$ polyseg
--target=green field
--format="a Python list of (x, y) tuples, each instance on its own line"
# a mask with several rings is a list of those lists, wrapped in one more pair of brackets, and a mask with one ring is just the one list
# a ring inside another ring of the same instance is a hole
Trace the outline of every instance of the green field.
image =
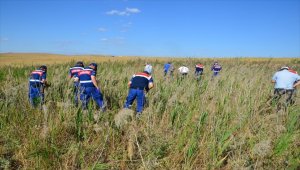
[[(276, 110), (276, 106), (270, 102), (273, 91), (272, 76), (281, 66), (286, 64), (293, 67), (300, 73), (300, 59), (218, 59), (223, 68), (218, 78), (211, 79), (210, 67), (214, 59), (172, 59), (175, 69), (184, 63), (189, 67), (191, 71), (188, 77), (182, 80), (175, 74), (174, 78), (163, 79), (163, 64), (167, 59), (162, 59), (129, 58), (121, 60), (115, 59), (98, 61), (99, 66), (97, 76), (100, 88), (104, 95), (108, 110), (102, 114), (97, 124), (93, 122), (94, 104), (86, 115), (72, 104), (72, 82), (67, 77), (69, 68), (74, 65), (74, 60), (49, 65), (47, 79), (52, 85), (45, 90), (46, 98), (46, 112), (31, 108), (28, 99), (28, 75), (39, 63), (21, 65), (15, 67), (8, 64), (0, 66), (0, 169), (300, 169), (300, 93), (298, 89), (295, 99), (295, 104), (286, 110)], [(126, 98), (128, 90), (127, 83), (133, 74), (142, 70), (146, 61), (150, 61), (154, 69), (153, 75), (155, 86), (147, 95), (149, 104), (145, 109), (140, 120), (133, 120), (123, 127), (118, 129), (114, 121), (114, 117), (122, 108)], [(204, 74), (201, 80), (197, 81), (193, 75), (194, 65), (198, 62), (202, 62), (205, 66)], [(84, 59), (86, 64), (97, 59)]]

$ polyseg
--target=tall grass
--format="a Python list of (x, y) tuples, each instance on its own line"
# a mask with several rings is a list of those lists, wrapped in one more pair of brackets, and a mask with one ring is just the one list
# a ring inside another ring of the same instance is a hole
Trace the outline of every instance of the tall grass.
[[(185, 63), (191, 68), (191, 75), (181, 80), (176, 73), (173, 78), (163, 79), (163, 60), (152, 60), (155, 88), (147, 94), (149, 105), (144, 111), (140, 120), (131, 122), (127, 128), (119, 129), (114, 123), (114, 117), (123, 106), (128, 91), (127, 82), (135, 72), (142, 71), (145, 59), (120, 61), (116, 60), (100, 62), (97, 77), (108, 108), (107, 112), (101, 114), (100, 120), (97, 124), (100, 129), (96, 131), (92, 117), (93, 109), (86, 113), (72, 105), (72, 82), (67, 79), (68, 68), (75, 63), (71, 62), (48, 66), (48, 79), (52, 84), (46, 91), (46, 107), (48, 108), (46, 118), (43, 111), (31, 108), (27, 99), (28, 87), (28, 76), (35, 67), (31, 66), (15, 67), (1, 66), (0, 74), (0, 169), (15, 169), (19, 168), (30, 169), (177, 169), (241, 169), (245, 168), (256, 169), (299, 169), (299, 135), (300, 99), (298, 90), (295, 105), (289, 107), (286, 112), (277, 112), (275, 107), (267, 103), (272, 94), (273, 86), (270, 82), (272, 74), (283, 64), (293, 65), (299, 70), (300, 64), (298, 59), (290, 60), (286, 63), (276, 59), (262, 60), (229, 59), (221, 61), (223, 68), (219, 77), (212, 78), (209, 69), (212, 59), (171, 59), (177, 69), (181, 63)], [(194, 65), (200, 61), (206, 66), (204, 74), (199, 82), (192, 74)], [(49, 129), (43, 135), (45, 126)], [(91, 108), (96, 107), (92, 103)]]

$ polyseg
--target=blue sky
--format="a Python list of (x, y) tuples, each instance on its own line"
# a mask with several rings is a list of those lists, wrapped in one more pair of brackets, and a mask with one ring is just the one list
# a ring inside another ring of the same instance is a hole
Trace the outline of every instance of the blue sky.
[(115, 55), (189, 57), (300, 57), (300, 0), (0, 0), (0, 52), (35, 52), (56, 53), (73, 55), (78, 54), (98, 54)]

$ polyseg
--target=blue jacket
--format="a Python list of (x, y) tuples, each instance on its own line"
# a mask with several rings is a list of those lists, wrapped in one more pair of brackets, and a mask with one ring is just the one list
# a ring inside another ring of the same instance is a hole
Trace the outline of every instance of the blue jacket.
[(96, 72), (91, 68), (89, 67), (87, 67), (85, 68), (79, 72), (78, 71), (78, 76), (80, 84), (83, 87), (95, 87), (93, 83), (91, 78), (92, 76), (96, 76)]

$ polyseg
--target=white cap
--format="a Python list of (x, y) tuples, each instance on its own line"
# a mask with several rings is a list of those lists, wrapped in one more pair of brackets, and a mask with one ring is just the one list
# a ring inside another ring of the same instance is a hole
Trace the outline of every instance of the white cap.
[(288, 68), (290, 67), (285, 66), (281, 67), (280, 71), (281, 70), (286, 69), (290, 69)]
[(146, 65), (144, 69), (144, 71), (148, 72), (150, 75), (152, 72), (152, 66), (150, 65)]

